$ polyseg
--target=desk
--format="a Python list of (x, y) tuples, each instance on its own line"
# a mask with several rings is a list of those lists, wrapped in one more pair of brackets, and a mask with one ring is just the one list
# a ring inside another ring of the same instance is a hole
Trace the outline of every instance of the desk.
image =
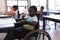
[(10, 18), (12, 16), (6, 15), (0, 15), (0, 18)]
[(52, 11), (47, 11), (48, 13), (55, 14), (60, 14), (60, 11), (55, 10), (57, 11), (52, 10), (54, 11), (50, 10)]
[[(43, 30), (45, 30), (45, 20), (49, 20), (60, 23), (60, 15), (52, 15), (48, 16), (43, 16)], [(56, 23), (55, 24), (56, 26)]]
[(6, 36), (10, 38), (3, 39), (5, 40), (9, 40), (7, 39), (12, 40), (13, 36), (14, 24), (15, 23), (16, 23), (15, 19), (9, 18), (1, 18), (0, 21), (0, 34), (1, 32), (5, 33), (3, 32), (9, 33), (9, 36)]

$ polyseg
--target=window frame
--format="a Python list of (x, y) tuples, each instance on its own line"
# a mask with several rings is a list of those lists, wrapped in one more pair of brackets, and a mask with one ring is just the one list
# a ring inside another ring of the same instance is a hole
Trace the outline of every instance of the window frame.
[[(27, 6), (26, 6), (28, 8), (28, 0), (16, 0), (17, 4), (18, 5), (18, 1), (27, 1)], [(6, 0), (6, 9), (8, 11), (8, 7), (11, 7), (7, 5), (7, 1), (12, 1), (12, 0)], [(18, 7), (25, 7), (25, 6), (18, 6)], [(14, 0), (13, 0), (14, 1)]]

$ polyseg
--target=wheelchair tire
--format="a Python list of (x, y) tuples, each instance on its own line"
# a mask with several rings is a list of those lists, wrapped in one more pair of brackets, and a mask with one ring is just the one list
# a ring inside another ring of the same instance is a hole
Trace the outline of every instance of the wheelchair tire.
[[(43, 37), (47, 37), (48, 40), (51, 40), (51, 38), (49, 34), (45, 31), (44, 30), (36, 29), (38, 30), (34, 30), (28, 33), (23, 39), (24, 40), (32, 40), (30, 38), (33, 36), (30, 36), (36, 33), (38, 33), (38, 36), (34, 39), (36, 40), (40, 40), (42, 34), (43, 35), (45, 36)], [(39, 36), (39, 34), (40, 34), (40, 35)]]

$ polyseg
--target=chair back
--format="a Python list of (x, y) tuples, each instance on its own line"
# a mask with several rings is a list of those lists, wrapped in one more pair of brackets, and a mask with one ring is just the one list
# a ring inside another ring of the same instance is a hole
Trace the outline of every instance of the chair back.
[(40, 25), (39, 27), (39, 14), (36, 14), (38, 21), (35, 27), (35, 29), (39, 29)]
[(20, 13), (18, 9), (17, 14), (18, 12), (18, 17), (16, 18), (20, 18)]

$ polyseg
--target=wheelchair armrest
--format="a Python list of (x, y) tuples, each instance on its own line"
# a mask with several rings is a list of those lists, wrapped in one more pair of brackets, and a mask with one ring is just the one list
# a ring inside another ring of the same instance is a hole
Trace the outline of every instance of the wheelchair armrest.
[(18, 27), (23, 27), (23, 24), (20, 22), (16, 22), (18, 23), (14, 23), (16, 29)]
[(15, 19), (16, 21), (17, 22), (21, 20), (22, 19), (19, 18)]

